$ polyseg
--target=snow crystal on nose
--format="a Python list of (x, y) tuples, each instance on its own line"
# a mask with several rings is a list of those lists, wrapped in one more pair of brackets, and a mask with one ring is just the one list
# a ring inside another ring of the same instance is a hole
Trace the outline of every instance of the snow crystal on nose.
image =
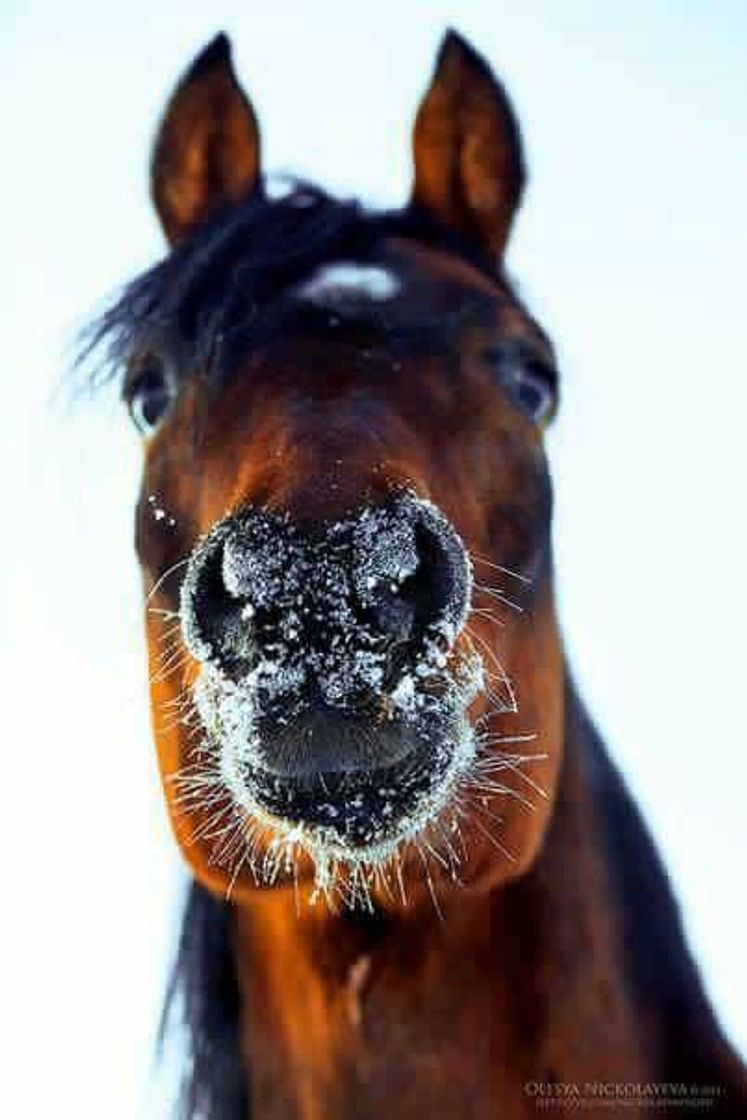
[(225, 587), (233, 597), (250, 599), (254, 607), (278, 605), (285, 593), (292, 592), (291, 584), (294, 573), (297, 550), (277, 521), (269, 519), (258, 519), (248, 531), (245, 527), (241, 533), (227, 535), (222, 561), (222, 574)]
[(365, 265), (354, 262), (341, 262), (320, 267), (302, 286), (299, 293), (302, 298), (319, 306), (334, 308), (341, 304), (362, 299), (380, 302), (392, 299), (400, 290), (401, 284), (398, 278), (388, 269), (381, 266)]
[[(361, 699), (394, 691), (390, 701), (403, 719), (416, 716), (425, 694), (419, 685), (430, 678), (449, 675), (449, 657), (468, 607), (471, 577), (463, 544), (442, 513), (413, 494), (403, 493), (387, 505), (368, 508), (304, 538), (286, 517), (255, 510), (242, 519), (230, 518), (217, 526), (196, 551), (182, 588), (184, 629), (191, 652), (220, 677), (222, 656), (227, 654), (231, 673), (240, 663), (243, 687), (259, 710), (275, 706), (282, 700), (290, 708), (302, 701), (301, 689), (312, 685), (330, 706), (359, 707)], [(194, 621), (193, 599), (206, 591), (201, 574), (205, 557), (219, 556), (221, 581), (230, 598), (218, 615), (208, 641)], [(435, 584), (433, 617), (416, 621), (409, 581), (420, 577)], [(401, 666), (391, 659), (391, 642), (407, 645), (412, 681), (399, 682)], [(423, 553), (423, 533), (440, 551), (436, 562)]]
[(416, 572), (419, 564), (415, 528), (412, 521), (393, 514), (390, 510), (380, 508), (366, 511), (355, 526), (354, 535), (355, 558), (354, 577), (356, 591), (363, 605), (370, 605), (378, 590), (383, 586), (395, 591)]

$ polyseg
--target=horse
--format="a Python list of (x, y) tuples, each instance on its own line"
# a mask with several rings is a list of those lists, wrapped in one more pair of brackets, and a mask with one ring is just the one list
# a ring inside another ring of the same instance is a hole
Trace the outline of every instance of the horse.
[(258, 118), (236, 76), (226, 35), (216, 37), (187, 69), (168, 102), (151, 156), (151, 195), (169, 247), (163, 260), (127, 285), (93, 331), (121, 375), (122, 395), (143, 438), (145, 470), (136, 513), (136, 543), (143, 579), (153, 729), (168, 814), (192, 880), (163, 1022), (181, 1017), (188, 1040), (180, 1109), (187, 1120), (379, 1120), (382, 1116), (520, 1120), (546, 1107), (582, 1107), (599, 1116), (617, 1102), (633, 1117), (696, 1100), (714, 1116), (747, 1116), (747, 1082), (742, 1064), (717, 1024), (685, 939), (676, 902), (653, 842), (578, 695), (565, 660), (554, 603), (551, 539), (552, 490), (542, 440), (558, 404), (558, 364), (552, 343), (505, 274), (505, 250), (527, 181), (520, 127), (505, 88), (475, 49), (453, 30), (446, 34), (413, 128), (414, 184), (410, 201), (399, 210), (374, 210), (295, 180), (279, 195), (262, 175)]

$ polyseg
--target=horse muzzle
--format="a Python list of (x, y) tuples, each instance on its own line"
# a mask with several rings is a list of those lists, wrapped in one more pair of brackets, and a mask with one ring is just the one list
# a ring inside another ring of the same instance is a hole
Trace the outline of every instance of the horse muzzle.
[(216, 753), (223, 778), (235, 801), (286, 823), (324, 831), (345, 848), (378, 845), (425, 809), (446, 781), (470, 735), (465, 712), (479, 685), (479, 667), (455, 647), (470, 606), (471, 572), (467, 552), (449, 521), (433, 506), (406, 492), (339, 522), (308, 527), (277, 514), (250, 508), (219, 522), (193, 552), (181, 591), (181, 618), (186, 645), (203, 667), (194, 694), (209, 749)]

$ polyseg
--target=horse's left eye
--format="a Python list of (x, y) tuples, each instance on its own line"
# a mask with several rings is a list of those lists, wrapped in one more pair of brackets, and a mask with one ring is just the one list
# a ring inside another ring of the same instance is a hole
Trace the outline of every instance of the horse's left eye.
[(147, 365), (137, 374), (127, 392), (128, 404), (131, 415), (139, 431), (145, 435), (152, 433), (166, 413), (173, 399), (173, 393), (166, 372), (160, 363), (154, 362)]
[(551, 416), (555, 402), (555, 394), (552, 382), (545, 372), (530, 365), (518, 363), (509, 371), (507, 382), (507, 390), (520, 411), (535, 423), (541, 423)]
[(532, 423), (541, 424), (550, 419), (555, 409), (557, 376), (553, 366), (522, 346), (507, 343), (488, 348), (484, 354), (485, 361), (491, 369), (494, 377), (513, 404)]

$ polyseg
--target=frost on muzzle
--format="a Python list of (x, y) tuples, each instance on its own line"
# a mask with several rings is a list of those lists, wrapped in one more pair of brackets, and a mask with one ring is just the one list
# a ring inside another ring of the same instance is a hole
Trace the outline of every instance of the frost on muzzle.
[(291, 825), (302, 824), (346, 848), (378, 845), (426, 815), (473, 749), (466, 709), (480, 685), (479, 659), (456, 652), (455, 642), (470, 609), (471, 571), (466, 549), (448, 520), (432, 505), (406, 493), (346, 520), (309, 530), (282, 516), (250, 508), (219, 523), (194, 550), (182, 588), (181, 615), (186, 644), (202, 667), (194, 692), (208, 747), (233, 798), (250, 812), (260, 811)]

